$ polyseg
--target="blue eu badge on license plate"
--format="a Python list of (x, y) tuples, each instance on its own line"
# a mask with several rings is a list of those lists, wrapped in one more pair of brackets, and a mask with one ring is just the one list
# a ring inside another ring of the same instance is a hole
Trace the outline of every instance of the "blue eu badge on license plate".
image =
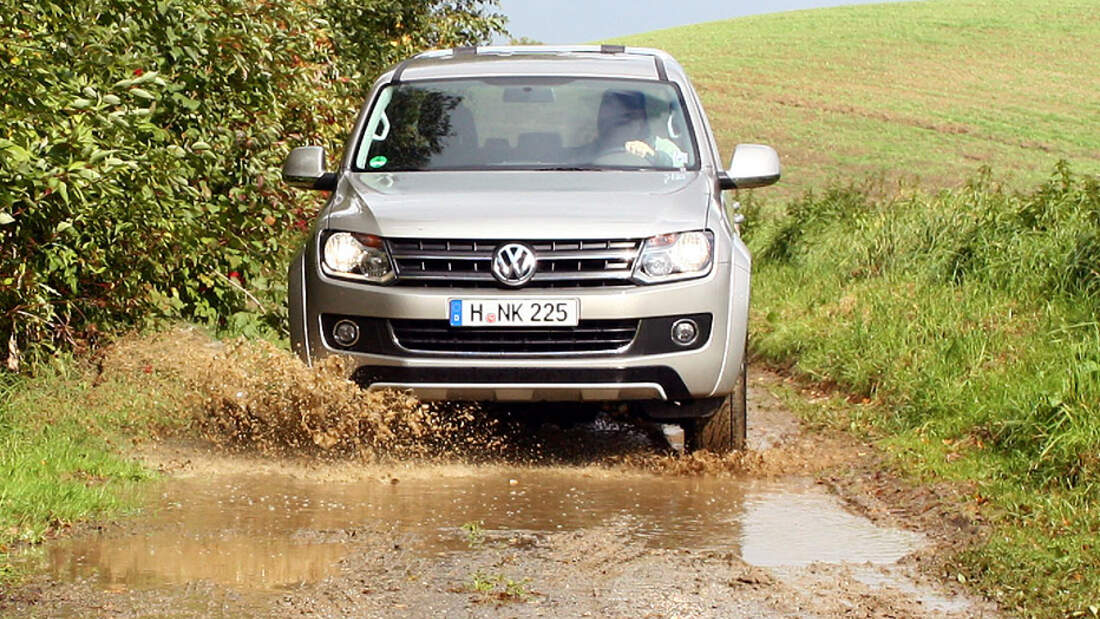
[(451, 300), (449, 304), (449, 322), (451, 326), (462, 326), (462, 300)]

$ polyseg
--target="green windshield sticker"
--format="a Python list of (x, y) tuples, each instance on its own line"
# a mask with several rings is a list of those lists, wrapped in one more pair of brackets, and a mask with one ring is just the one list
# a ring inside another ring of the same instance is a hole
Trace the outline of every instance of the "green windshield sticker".
[(381, 155), (373, 157), (369, 160), (369, 164), (371, 168), (380, 168), (384, 166), (388, 161), (386, 157)]

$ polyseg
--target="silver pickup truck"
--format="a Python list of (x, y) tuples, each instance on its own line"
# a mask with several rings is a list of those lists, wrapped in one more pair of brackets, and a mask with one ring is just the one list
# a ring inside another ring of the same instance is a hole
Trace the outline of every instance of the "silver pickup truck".
[(751, 262), (722, 190), (770, 185), (780, 177), (779, 158), (770, 146), (739, 144), (726, 170), (699, 98), (680, 65), (663, 51), (607, 45), (461, 48), (426, 52), (399, 64), (378, 77), (355, 125), (337, 171), (326, 171), (324, 149), (311, 145), (292, 150), (282, 174), (294, 186), (332, 192), (307, 242), (290, 267), (289, 308), (293, 348), (307, 362), (333, 354), (353, 359), (353, 379), (367, 389), (409, 389), (425, 400), (637, 402), (633, 409), (650, 418), (683, 424), (687, 447), (723, 452), (743, 447), (745, 438), (745, 361)]

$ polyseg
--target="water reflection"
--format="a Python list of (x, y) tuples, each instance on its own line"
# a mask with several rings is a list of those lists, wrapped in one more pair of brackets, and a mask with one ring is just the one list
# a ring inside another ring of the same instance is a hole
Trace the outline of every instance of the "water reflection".
[(338, 561), (366, 536), (396, 535), (417, 540), (412, 551), (427, 554), (468, 550), (462, 524), (477, 521), (490, 538), (524, 533), (547, 534), (611, 524), (623, 534), (655, 547), (706, 549), (742, 553), (748, 562), (763, 565), (802, 564), (811, 561), (894, 561), (921, 543), (915, 534), (879, 529), (866, 520), (844, 512), (836, 500), (807, 481), (750, 481), (727, 478), (674, 478), (582, 468), (543, 469), (474, 468), (459, 474), (421, 474), (409, 479), (372, 479), (351, 483), (330, 483), (269, 474), (168, 481), (163, 487), (158, 509), (124, 529), (57, 541), (45, 548), (49, 571), (60, 580), (89, 579), (104, 586), (156, 587), (203, 580), (247, 589), (276, 589), (319, 580), (334, 571)]

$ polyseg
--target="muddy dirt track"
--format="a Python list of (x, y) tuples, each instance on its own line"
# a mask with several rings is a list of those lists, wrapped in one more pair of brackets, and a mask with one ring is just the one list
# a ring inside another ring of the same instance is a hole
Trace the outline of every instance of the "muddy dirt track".
[(992, 605), (967, 597), (942, 578), (937, 553), (975, 530), (965, 515), (946, 512), (934, 489), (906, 489), (881, 473), (871, 450), (845, 438), (805, 432), (768, 390), (782, 378), (761, 370), (750, 379), (749, 453), (722, 459), (670, 456), (655, 433), (604, 416), (570, 428), (547, 424), (525, 430), (537, 456), (518, 460), (482, 452), (476, 460), (374, 462), (291, 459), (228, 451), (205, 443), (167, 443), (145, 451), (142, 457), (165, 472), (165, 480), (152, 485), (143, 516), (89, 527), (28, 552), (23, 561), (35, 574), (25, 586), (2, 597), (4, 614), (106, 616), (639, 616), (660, 617), (775, 616), (981, 616), (997, 614)]

